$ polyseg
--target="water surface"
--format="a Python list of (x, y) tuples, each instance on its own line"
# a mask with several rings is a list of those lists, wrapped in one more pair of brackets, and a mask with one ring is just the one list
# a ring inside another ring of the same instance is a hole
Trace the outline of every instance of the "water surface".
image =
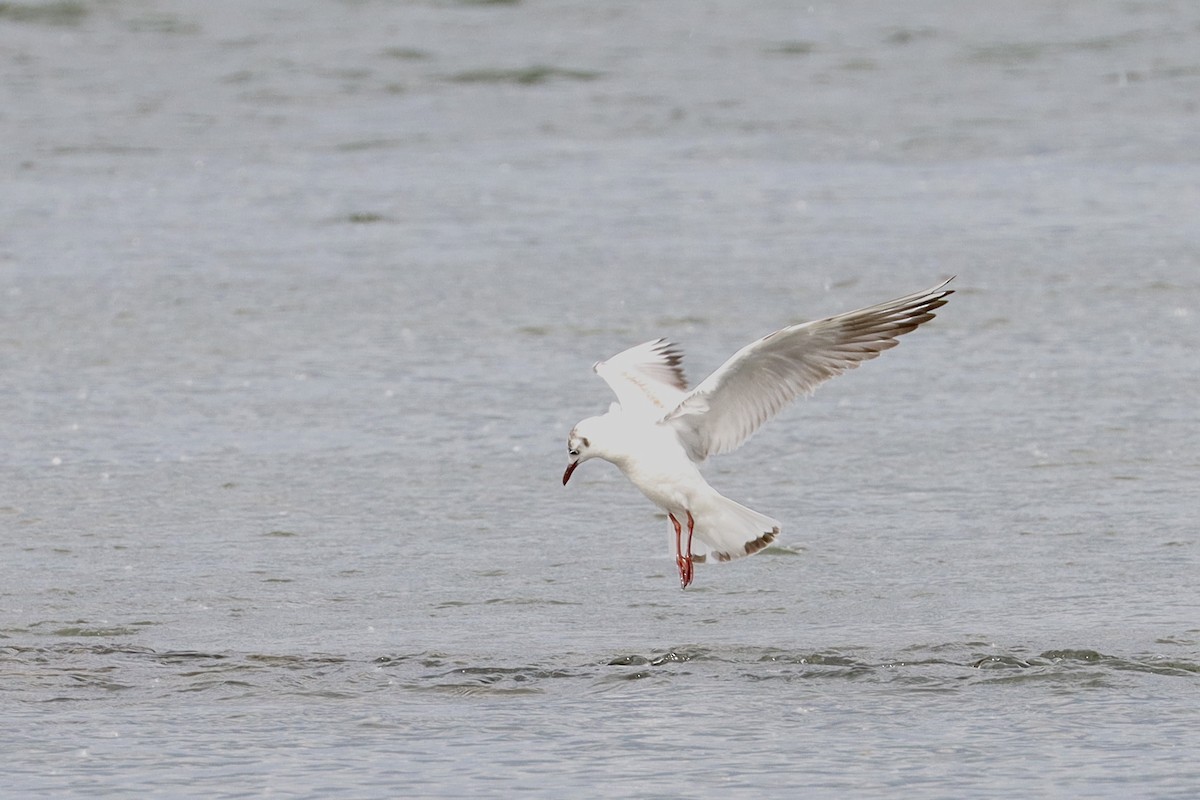
[[(620, 4), (311, 2), (295, 3), (7, 3), (0, 9), (0, 127), (5, 223), (0, 233), (0, 470), (0, 673), (4, 678), (4, 786), (20, 797), (324, 795), (755, 796), (802, 789), (815, 796), (1193, 797), (1200, 783), (1200, 595), (1196, 584), (1200, 311), (1199, 16), (1189, 3), (919, 4)], [(706, 466), (718, 489), (784, 522), (779, 544), (744, 562), (699, 567), (692, 589), (679, 591), (664, 519), (608, 465), (588, 463), (564, 490), (565, 432), (610, 402), (590, 363), (657, 335), (680, 341), (696, 381), (744, 343), (777, 327), (920, 290), (954, 273), (957, 292), (932, 324), (781, 416), (745, 447)]]

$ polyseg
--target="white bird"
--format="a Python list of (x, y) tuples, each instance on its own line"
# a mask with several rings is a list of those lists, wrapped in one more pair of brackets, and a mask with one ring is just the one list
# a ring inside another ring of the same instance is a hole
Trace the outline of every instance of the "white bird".
[[(712, 558), (722, 562), (754, 554), (775, 540), (781, 529), (780, 522), (723, 496), (707, 483), (696, 466), (710, 456), (732, 451), (745, 442), (759, 427), (797, 397), (810, 394), (821, 383), (899, 344), (896, 339), (935, 317), (933, 311), (946, 303), (950, 279), (929, 289), (866, 308), (815, 321), (787, 326), (742, 348), (695, 388), (688, 390), (682, 366), (682, 351), (664, 338), (637, 345), (593, 367), (618, 397), (607, 413), (579, 421), (568, 436), (569, 463), (563, 476), (564, 487), (579, 464), (597, 457), (615, 464), (643, 494), (667, 513), (674, 531), (676, 557), (682, 589), (693, 580), (693, 564)], [(687, 520), (687, 544), (682, 546), (682, 520)]]

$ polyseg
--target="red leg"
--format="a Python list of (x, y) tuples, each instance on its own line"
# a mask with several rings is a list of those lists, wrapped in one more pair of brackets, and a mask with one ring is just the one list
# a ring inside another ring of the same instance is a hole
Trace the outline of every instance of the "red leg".
[(683, 585), (685, 589), (692, 582), (694, 569), (694, 565), (692, 549), (692, 545), (694, 526), (694, 519), (689, 509), (687, 512), (688, 534), (686, 554), (683, 559), (686, 565), (686, 577), (683, 578)]
[(675, 543), (677, 566), (680, 574), (681, 588), (686, 588), (691, 581), (690, 540), (690, 530), (689, 533), (689, 556), (686, 562), (682, 553), (681, 542), (681, 524), (673, 514), (669, 513), (669, 518), (674, 527), (675, 533)]

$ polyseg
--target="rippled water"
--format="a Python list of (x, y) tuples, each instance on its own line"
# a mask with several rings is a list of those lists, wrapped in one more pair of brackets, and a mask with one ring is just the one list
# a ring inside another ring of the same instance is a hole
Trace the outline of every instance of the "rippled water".
[[(841, 4), (621, 4), (306, 2), (293, 3), (0, 3), (0, 209), (0, 401), (0, 677), (4, 789), (18, 797), (323, 795), (760, 796), (802, 789), (813, 795), (1189, 797), (1200, 788), (1200, 600), (1198, 569), (1200, 209), (1200, 16), (1190, 3)], [(957, 292), (935, 320), (878, 360), (830, 384), (705, 471), (721, 491), (784, 522), (780, 543), (743, 562), (699, 566), (692, 589), (679, 591), (664, 519), (607, 464), (586, 464), (563, 489), (565, 431), (610, 402), (590, 363), (660, 334), (681, 342), (696, 381), (740, 346), (776, 327), (922, 289), (953, 273)]]

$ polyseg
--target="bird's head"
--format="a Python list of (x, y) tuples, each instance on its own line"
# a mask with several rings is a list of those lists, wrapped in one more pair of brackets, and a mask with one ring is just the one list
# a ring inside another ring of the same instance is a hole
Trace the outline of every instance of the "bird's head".
[(568, 437), (568, 465), (563, 476), (563, 484), (566, 485), (575, 469), (583, 462), (600, 455), (594, 444), (595, 435), (600, 424), (600, 418), (592, 417), (581, 421), (572, 429)]

